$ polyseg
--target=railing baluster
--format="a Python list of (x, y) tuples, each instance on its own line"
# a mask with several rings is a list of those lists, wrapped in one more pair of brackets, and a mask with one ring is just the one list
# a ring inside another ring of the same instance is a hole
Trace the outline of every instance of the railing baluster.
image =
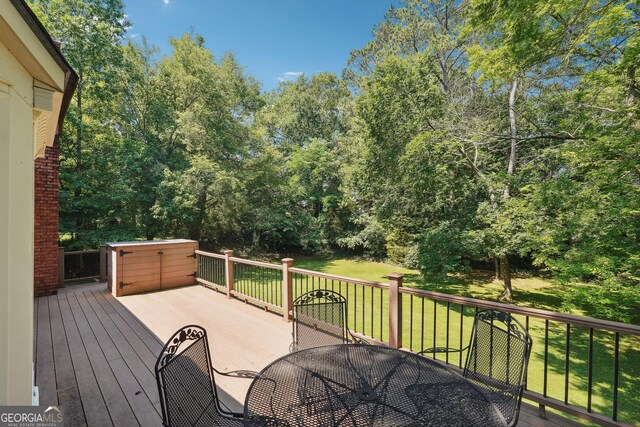
[[(446, 322), (446, 348), (449, 348), (449, 337), (450, 311), (450, 303), (451, 302), (447, 301)], [(445, 361), (448, 365), (449, 363), (449, 353), (448, 350), (445, 354)]]
[(618, 332), (615, 333), (614, 356), (614, 374), (613, 397), (613, 408), (612, 417), (614, 421), (617, 421), (618, 403), (618, 397), (619, 375), (619, 352), (620, 336)]
[(548, 318), (545, 322), (545, 331), (544, 354), (544, 362), (543, 385), (543, 396), (547, 397), (548, 375), (548, 352), (549, 330), (549, 322)]
[(423, 350), (425, 346), (424, 341), (424, 329), (425, 331), (424, 324), (425, 324), (424, 320), (424, 316), (425, 310), (424, 311), (425, 298), (421, 298), (421, 320), (422, 324), (421, 331), (421, 337), (420, 350)]
[(409, 345), (409, 349), (413, 351), (413, 302), (414, 296), (410, 294), (410, 317), (409, 315), (410, 323), (410, 331), (409, 336), (410, 334)]
[[(435, 349), (437, 346), (437, 326), (436, 328), (437, 320), (437, 302), (435, 298), (433, 301), (433, 348)], [(436, 360), (436, 354), (435, 350), (432, 354), (434, 360), (435, 358)]]
[[(528, 331), (529, 329), (529, 316), (526, 316), (525, 319), (525, 327)], [(527, 377), (525, 382), (525, 386), (524, 389), (527, 390), (528, 378), (529, 374), (529, 370), (527, 370)]]
[(383, 341), (383, 291), (381, 287), (380, 289), (380, 336), (380, 340)]
[(587, 411), (590, 412), (592, 411), (592, 396), (593, 374), (593, 333), (594, 331), (592, 327), (589, 330), (589, 339), (588, 362), (588, 386), (587, 407)]
[[(463, 349), (463, 336), (464, 314), (464, 305), (460, 303), (460, 320), (459, 341), (459, 349)], [(462, 368), (462, 351), (460, 351), (459, 353), (458, 351), (459, 359), (459, 368)]]
[(238, 264), (234, 262), (231, 263), (234, 274), (233, 275), (235, 283), (234, 284), (234, 288), (237, 292), (244, 293), (243, 290), (243, 285), (244, 285), (241, 280), (241, 264)]
[(362, 332), (363, 334), (366, 333), (365, 328), (366, 330), (365, 315), (366, 310), (365, 295), (365, 287), (363, 286), (361, 286), (362, 290)]
[(242, 286), (243, 287), (243, 291), (242, 293), (246, 295), (249, 295), (251, 291), (250, 282), (248, 284), (246, 278), (246, 273), (247, 267), (242, 264), (238, 264), (239, 268)]
[(569, 391), (569, 380), (570, 358), (570, 346), (571, 326), (568, 322), (566, 325), (566, 335), (565, 358), (565, 380), (564, 385), (565, 389), (564, 392), (564, 403), (568, 405)]
[(371, 326), (370, 331), (371, 337), (374, 337), (374, 288), (372, 287), (370, 288), (371, 292), (371, 296), (370, 313), (371, 314), (370, 321)]
[(354, 330), (357, 331), (357, 288), (356, 288), (349, 282), (345, 282), (345, 284), (347, 288), (347, 295), (351, 294), (350, 288), (354, 289), (353, 290), (353, 299), (352, 297), (353, 304), (349, 304), (353, 307), (353, 320)]

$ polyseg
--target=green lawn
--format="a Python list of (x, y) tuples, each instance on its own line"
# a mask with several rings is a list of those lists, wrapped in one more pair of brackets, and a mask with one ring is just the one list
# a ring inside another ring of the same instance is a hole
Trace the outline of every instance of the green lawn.
[[(449, 282), (426, 282), (416, 271), (382, 263), (340, 259), (296, 259), (295, 266), (337, 275), (387, 283), (387, 274), (397, 272), (405, 275), (404, 285), (427, 290), (497, 301), (502, 293), (501, 283), (492, 281), (491, 273), (482, 271), (467, 275), (454, 277)], [(404, 295), (403, 304), (403, 346), (415, 351), (434, 345), (445, 346), (448, 338), (450, 347), (457, 347), (461, 341), (466, 345), (473, 320), (474, 310), (468, 307), (460, 314), (460, 306), (451, 304), (447, 311), (447, 304)], [(383, 340), (387, 340), (388, 308), (386, 291), (334, 283), (316, 283), (311, 286), (332, 286), (347, 296), (349, 303), (349, 328)], [(618, 416), (620, 420), (640, 425), (640, 362), (640, 339), (620, 336), (620, 375)], [(614, 356), (614, 334), (596, 331), (594, 335), (593, 358), (593, 386), (592, 406), (594, 412), (611, 415)], [(569, 346), (569, 403), (583, 407), (587, 406), (588, 370), (588, 329), (572, 327)], [(517, 305), (557, 311), (561, 310), (563, 286), (535, 277), (515, 277), (512, 282)], [(547, 395), (562, 400), (565, 394), (566, 325), (550, 322), (548, 331), (547, 380)], [(543, 394), (545, 355), (545, 321), (531, 318), (528, 324), (534, 343), (529, 367), (528, 388)], [(309, 283), (298, 280), (294, 293), (298, 294), (309, 288)], [(449, 361), (459, 365), (458, 356), (452, 356)], [(588, 314), (576, 309), (573, 314)], [(463, 324), (462, 341), (460, 335), (461, 320)], [(519, 317), (523, 325), (526, 319)]]
[[(391, 273), (402, 273), (404, 277), (404, 285), (426, 290), (458, 295), (467, 297), (498, 301), (502, 293), (502, 283), (493, 279), (493, 271), (475, 271), (471, 274), (451, 276), (448, 281), (427, 281), (421, 277), (418, 271), (379, 262), (360, 261), (349, 259), (296, 259), (295, 263), (296, 267), (350, 277), (387, 283), (387, 275)], [(563, 291), (563, 287), (538, 277), (523, 277), (514, 275), (512, 282), (516, 303), (521, 306), (557, 311), (561, 310), (562, 300), (560, 295)], [(583, 311), (573, 313), (585, 315)]]

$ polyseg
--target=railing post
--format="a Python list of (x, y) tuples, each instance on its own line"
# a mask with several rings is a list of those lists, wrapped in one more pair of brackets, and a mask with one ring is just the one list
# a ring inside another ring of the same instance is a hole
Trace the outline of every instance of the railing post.
[(106, 281), (107, 272), (106, 257), (106, 246), (100, 246), (99, 259), (100, 282), (102, 282)]
[(290, 319), (290, 313), (292, 309), (293, 303), (293, 293), (292, 278), (292, 274), (288, 269), (293, 266), (294, 260), (295, 259), (289, 258), (282, 259), (283, 271), (283, 279), (282, 284), (283, 288), (282, 292), (283, 298), (283, 320), (288, 322)]
[(63, 288), (64, 282), (65, 265), (64, 260), (64, 251), (65, 251), (64, 247), (59, 247), (58, 250), (58, 286)]
[(232, 294), (234, 282), (233, 261), (229, 258), (233, 257), (233, 250), (224, 250), (223, 252), (225, 256), (225, 274), (226, 286), (227, 298), (232, 298)]
[(403, 275), (398, 273), (393, 273), (387, 276), (389, 281), (389, 346), (393, 348), (402, 348), (402, 295), (399, 291), (402, 286), (403, 279)]

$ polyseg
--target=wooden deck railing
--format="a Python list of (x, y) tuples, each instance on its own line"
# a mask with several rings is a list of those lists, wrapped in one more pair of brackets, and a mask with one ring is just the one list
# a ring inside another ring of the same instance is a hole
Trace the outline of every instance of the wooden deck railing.
[(74, 281), (96, 279), (102, 281), (106, 281), (108, 259), (106, 250), (106, 246), (101, 246), (99, 249), (93, 250), (65, 251), (61, 246), (58, 250), (58, 280), (59, 286), (63, 286), (65, 282)]
[[(525, 394), (525, 398), (538, 403), (543, 418), (547, 407), (604, 426), (622, 426), (639, 423), (638, 414), (631, 409), (640, 405), (640, 326), (633, 325), (422, 290), (403, 286), (403, 275), (389, 274), (387, 283), (356, 279), (293, 267), (293, 259), (283, 259), (281, 265), (233, 257), (232, 251), (225, 251), (224, 255), (198, 251), (198, 282), (226, 294), (230, 298), (237, 298), (282, 314), (284, 320), (290, 320), (293, 299), (306, 291), (321, 288), (331, 289), (344, 295), (348, 301), (347, 326), (358, 335), (376, 343), (413, 351), (436, 346), (463, 348), (468, 342), (475, 313), (480, 309), (494, 309), (511, 313), (528, 328), (534, 340)], [(460, 369), (464, 365), (465, 355), (452, 353), (431, 356)]]

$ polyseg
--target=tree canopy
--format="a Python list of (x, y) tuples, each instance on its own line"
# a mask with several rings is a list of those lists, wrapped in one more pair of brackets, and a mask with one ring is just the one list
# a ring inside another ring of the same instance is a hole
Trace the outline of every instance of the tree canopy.
[(377, 25), (368, 44), (352, 52), (342, 76), (324, 72), (280, 84), (275, 90), (265, 93), (230, 53), (210, 52), (201, 36), (193, 32), (170, 40), (172, 50), (161, 54), (155, 47), (123, 39), (128, 25), (121, 0), (32, 0), (32, 5), (53, 36), (64, 41), (63, 51), (81, 77), (61, 144), (61, 233), (71, 233), (73, 247), (91, 247), (114, 239), (189, 237), (211, 247), (231, 246), (245, 250), (326, 254), (341, 251), (390, 260), (420, 269), (424, 275), (443, 276), (484, 263), (495, 267), (504, 284), (504, 298), (513, 298), (510, 277), (513, 265), (536, 269), (564, 281), (592, 281), (600, 292), (622, 292), (637, 295), (640, 284), (640, 161), (639, 82), (636, 71), (640, 64), (639, 5), (629, 1), (564, 0), (552, 2), (537, 0), (405, 0), (393, 5)]

